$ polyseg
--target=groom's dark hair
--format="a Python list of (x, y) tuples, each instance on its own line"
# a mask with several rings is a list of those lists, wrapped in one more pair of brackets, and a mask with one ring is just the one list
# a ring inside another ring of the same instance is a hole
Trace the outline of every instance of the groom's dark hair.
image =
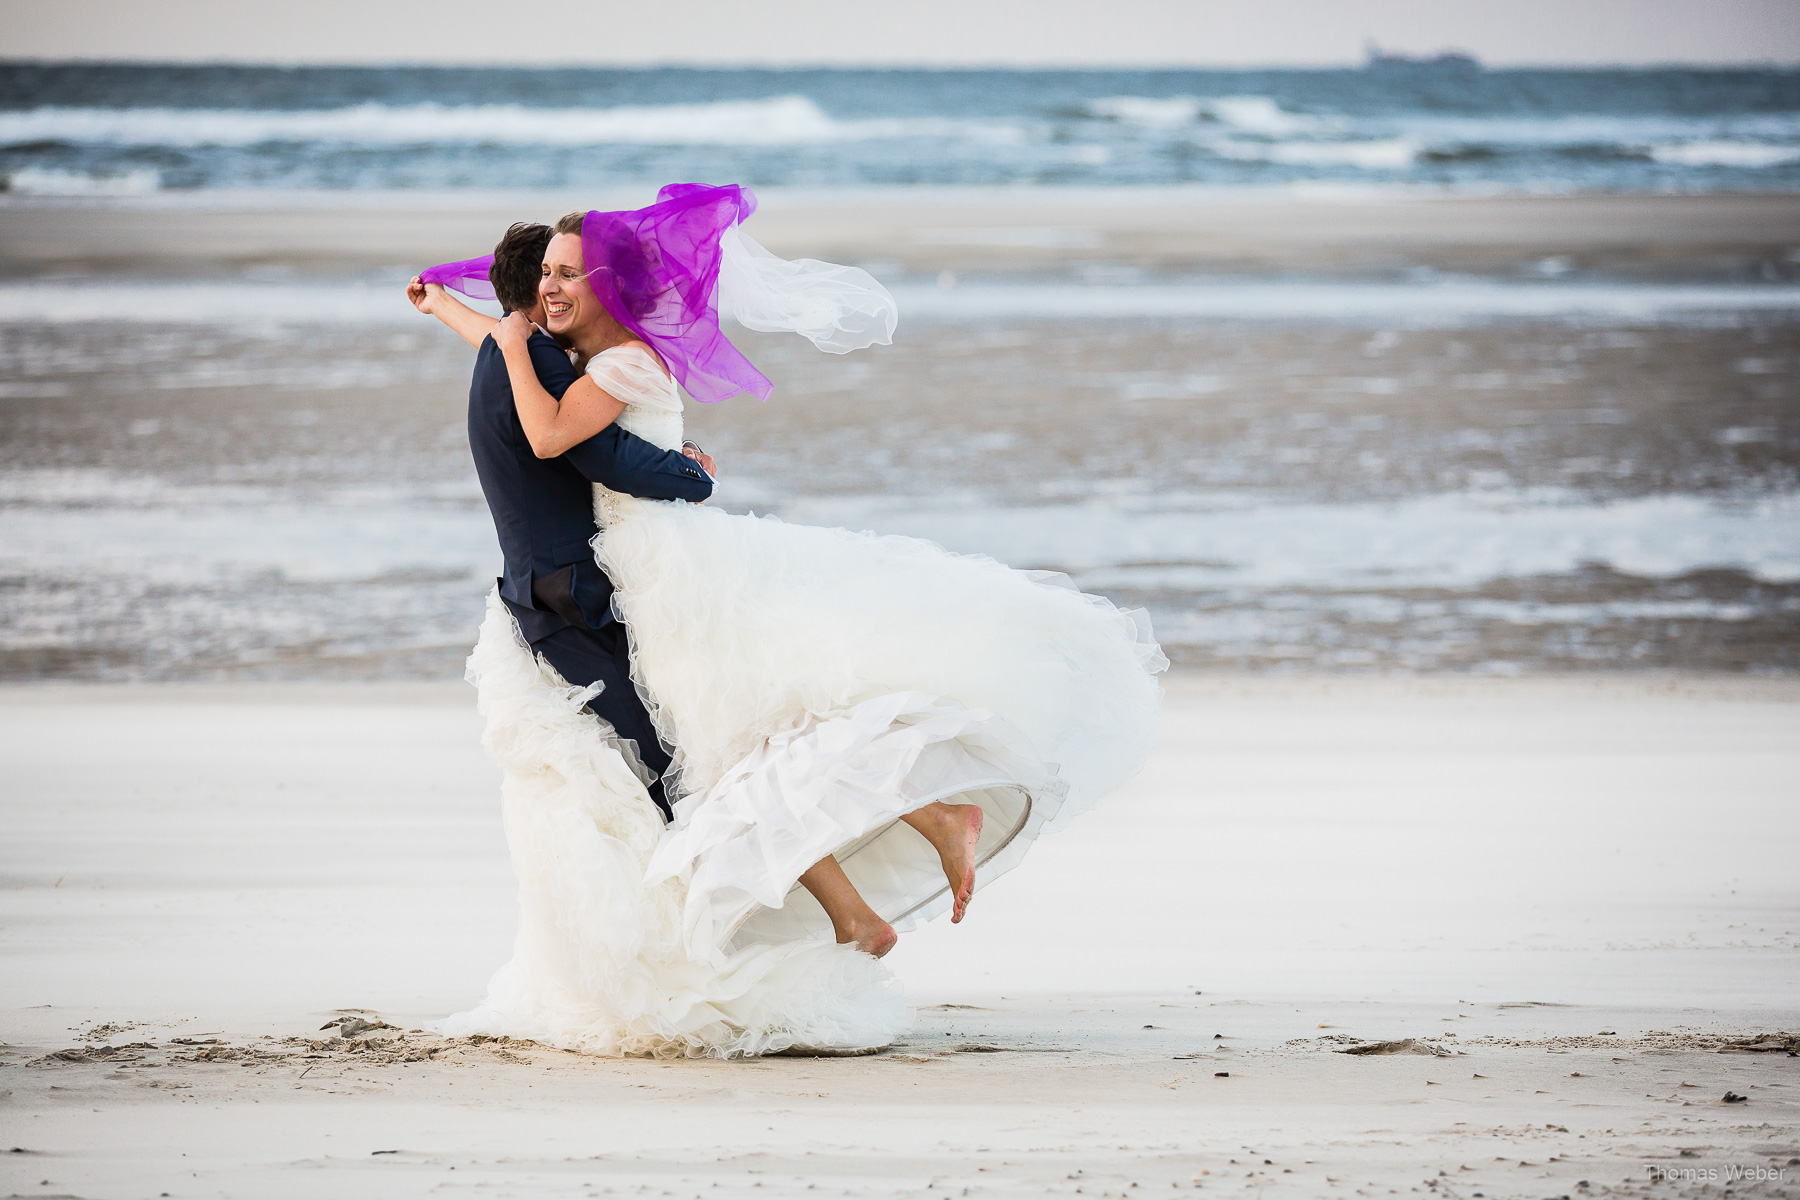
[(536, 303), (544, 253), (553, 235), (551, 228), (539, 223), (518, 222), (510, 226), (495, 248), (489, 275), (496, 297), (506, 311), (527, 311)]

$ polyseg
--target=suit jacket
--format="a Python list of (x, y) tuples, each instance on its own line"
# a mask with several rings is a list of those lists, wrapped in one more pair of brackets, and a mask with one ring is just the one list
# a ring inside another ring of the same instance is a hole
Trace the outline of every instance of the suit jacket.
[[(477, 473), (494, 522), (505, 563), (499, 591), (518, 618), (526, 641), (535, 641), (568, 626), (598, 629), (611, 622), (612, 583), (596, 564), (589, 543), (597, 532), (591, 484), (600, 483), (616, 491), (651, 499), (702, 501), (710, 496), (713, 484), (696, 462), (675, 451), (663, 450), (613, 425), (556, 458), (538, 459), (519, 421), (504, 358), (491, 336), (479, 348), (469, 395), (468, 434)], [(537, 330), (527, 344), (537, 376), (548, 392), (559, 398), (580, 376), (560, 346)]]

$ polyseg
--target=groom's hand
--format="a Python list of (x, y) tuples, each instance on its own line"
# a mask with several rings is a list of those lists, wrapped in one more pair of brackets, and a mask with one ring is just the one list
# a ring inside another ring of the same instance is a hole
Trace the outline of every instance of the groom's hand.
[(429, 315), (434, 315), (434, 301), (443, 291), (441, 285), (424, 283), (421, 277), (415, 276), (406, 287), (407, 300), (420, 312)]
[(682, 454), (697, 462), (708, 475), (716, 482), (718, 475), (717, 469), (713, 458), (700, 449), (698, 445), (690, 440), (683, 444)]

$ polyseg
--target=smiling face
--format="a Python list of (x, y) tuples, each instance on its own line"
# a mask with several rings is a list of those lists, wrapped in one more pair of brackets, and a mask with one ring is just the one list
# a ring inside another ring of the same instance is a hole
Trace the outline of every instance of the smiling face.
[(592, 290), (585, 273), (581, 237), (575, 234), (561, 233), (551, 239), (544, 255), (539, 294), (544, 306), (546, 329), (567, 342), (580, 342), (584, 334), (597, 324), (610, 321), (610, 317)]

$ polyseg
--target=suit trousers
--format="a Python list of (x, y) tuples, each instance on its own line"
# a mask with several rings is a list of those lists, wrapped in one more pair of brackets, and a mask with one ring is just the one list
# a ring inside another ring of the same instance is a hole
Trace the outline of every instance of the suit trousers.
[(618, 735), (636, 742), (639, 759), (656, 777), (647, 790), (667, 821), (672, 815), (661, 778), (673, 759), (662, 745), (630, 676), (629, 647), (625, 628), (615, 620), (597, 629), (566, 626), (530, 643), (533, 653), (542, 655), (567, 683), (578, 688), (601, 682), (602, 690), (586, 704), (589, 711), (609, 723)]

